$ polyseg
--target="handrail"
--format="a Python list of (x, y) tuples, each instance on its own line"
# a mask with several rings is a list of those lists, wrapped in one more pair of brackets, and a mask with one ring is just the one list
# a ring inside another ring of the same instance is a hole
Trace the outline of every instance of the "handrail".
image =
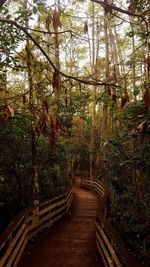
[(96, 242), (97, 248), (101, 257), (102, 261), (103, 259), (104, 266), (109, 267), (107, 266), (114, 267), (121, 267), (123, 266), (114, 248), (106, 234), (99, 221), (97, 219), (96, 226)]
[(104, 197), (104, 188), (102, 182), (92, 179), (88, 179), (82, 178), (81, 181), (81, 185), (82, 187), (92, 189), (98, 193), (99, 196), (100, 194), (100, 197)]
[[(30, 240), (40, 232), (44, 228), (52, 225), (61, 218), (67, 213), (71, 205), (73, 198), (73, 192), (71, 187), (69, 187), (64, 194), (54, 198), (41, 202), (36, 208), (34, 207), (27, 209), (20, 213), (8, 227), (1, 237), (0, 244), (0, 267), (16, 267), (20, 259), (29, 240)], [(38, 214), (37, 212), (38, 209)]]
[[(123, 266), (114, 248), (106, 234), (104, 229), (102, 227), (101, 220), (100, 222), (99, 217), (97, 217), (96, 226), (96, 245), (101, 258), (105, 267), (121, 267)], [(82, 178), (81, 181), (81, 185), (83, 188), (92, 189), (97, 192), (103, 202), (104, 194), (105, 194), (104, 189), (102, 182), (92, 179), (88, 179)]]
[(81, 186), (84, 188), (91, 189), (98, 193), (98, 194), (101, 199), (101, 206), (99, 210), (98, 211), (96, 223), (96, 245), (100, 256), (102, 260), (105, 267), (132, 267), (134, 266), (139, 267), (143, 266), (142, 264), (138, 262), (136, 258), (126, 247), (124, 243), (120, 237), (114, 230), (107, 218), (106, 219), (103, 212), (104, 210), (104, 205), (105, 191), (102, 182), (95, 179), (89, 179), (82, 177), (81, 180)]

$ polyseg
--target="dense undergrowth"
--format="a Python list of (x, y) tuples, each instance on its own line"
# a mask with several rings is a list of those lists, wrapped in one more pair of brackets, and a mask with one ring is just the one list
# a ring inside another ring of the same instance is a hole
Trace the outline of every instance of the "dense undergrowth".
[(150, 257), (150, 235), (149, 231), (150, 227), (150, 182), (149, 178), (150, 168), (150, 116), (149, 112), (145, 111), (141, 103), (137, 103), (129, 106), (126, 110), (122, 119), (123, 124), (123, 128), (118, 135), (114, 136), (108, 140), (108, 142), (103, 150), (105, 160), (109, 174), (109, 187), (110, 197), (109, 204), (110, 202), (109, 216), (110, 220), (116, 229), (120, 234), (130, 250), (135, 253), (140, 260), (148, 264)]
[[(33, 197), (32, 166), (31, 139), (31, 122), (29, 116), (17, 115), (15, 117), (8, 120), (0, 131), (0, 204), (0, 233), (6, 228), (8, 224), (19, 212), (21, 210), (33, 204), (32, 195)], [(50, 147), (49, 140), (42, 135), (36, 137), (37, 158), (39, 191), (39, 197), (41, 200), (52, 197), (60, 193), (68, 183), (68, 156), (65, 145), (60, 142), (55, 149)]]

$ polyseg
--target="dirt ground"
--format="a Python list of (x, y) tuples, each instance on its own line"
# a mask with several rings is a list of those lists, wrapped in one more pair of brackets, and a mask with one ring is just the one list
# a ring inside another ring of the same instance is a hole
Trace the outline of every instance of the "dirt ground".
[(96, 216), (96, 212), (98, 207), (98, 199), (96, 195), (92, 192), (84, 190), (80, 188), (80, 182), (79, 178), (74, 180), (74, 199), (72, 208), (70, 212), (67, 216), (57, 223), (50, 229), (46, 229), (43, 233), (38, 236), (34, 242), (30, 242), (26, 249), (20, 262), (18, 267), (102, 267), (96, 248), (95, 225)]

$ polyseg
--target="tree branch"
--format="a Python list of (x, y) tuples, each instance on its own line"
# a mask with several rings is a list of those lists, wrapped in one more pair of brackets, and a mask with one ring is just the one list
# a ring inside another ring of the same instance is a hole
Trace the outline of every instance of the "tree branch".
[(0, 8), (4, 5), (7, 0), (0, 0)]
[(50, 34), (48, 35), (55, 34), (59, 34), (68, 33), (72, 34), (72, 31), (71, 30), (67, 30), (55, 32), (47, 31), (39, 30), (28, 27), (29, 28), (25, 28), (28, 29), (32, 31), (41, 33), (46, 34)]
[(0, 22), (8, 24), (13, 25), (17, 28), (24, 32), (26, 36), (30, 39), (41, 52), (45, 57), (54, 70), (58, 72), (63, 76), (67, 78), (75, 80), (81, 83), (92, 85), (112, 85), (116, 87), (121, 87), (115, 84), (108, 84), (104, 82), (100, 82), (90, 81), (85, 80), (82, 78), (74, 77), (70, 75), (68, 75), (62, 72), (56, 68), (56, 67), (49, 57), (45, 51), (41, 46), (33, 37), (28, 31), (26, 28), (16, 22), (17, 21), (6, 19), (0, 18)]
[(94, 2), (99, 4), (103, 7), (105, 7), (103, 8), (107, 7), (114, 10), (119, 11), (117, 12), (123, 13), (128, 15), (137, 17), (141, 17), (141, 15), (129, 12), (129, 11), (123, 9), (116, 6), (112, 4), (107, 4), (109, 3), (99, 0), (91, 0), (91, 2)]

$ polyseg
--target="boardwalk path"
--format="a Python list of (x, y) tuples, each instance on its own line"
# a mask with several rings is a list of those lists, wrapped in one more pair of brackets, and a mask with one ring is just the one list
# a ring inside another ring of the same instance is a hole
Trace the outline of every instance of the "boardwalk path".
[(95, 194), (81, 189), (76, 182), (76, 184), (74, 187), (74, 200), (72, 212), (66, 217), (59, 222), (50, 229), (47, 230), (38, 237), (36, 241), (28, 245), (27, 248), (19, 265), (19, 267), (97, 267), (102, 266), (99, 261), (96, 250), (95, 231), (95, 224), (96, 212), (98, 205), (98, 200)]

